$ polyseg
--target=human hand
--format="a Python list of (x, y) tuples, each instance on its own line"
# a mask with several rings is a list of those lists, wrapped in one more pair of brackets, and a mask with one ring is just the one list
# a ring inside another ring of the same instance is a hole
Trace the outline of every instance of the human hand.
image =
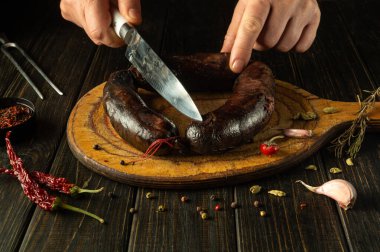
[[(80, 27), (82, 27), (93, 42), (98, 45), (104, 45), (112, 47), (121, 47), (124, 43), (116, 34), (111, 26), (112, 19), (110, 10), (111, 0), (61, 0), (60, 4), (61, 12), (63, 18), (74, 23)], [(141, 23), (141, 9), (140, 0), (117, 0), (119, 10), (122, 16), (124, 16), (129, 23), (133, 25), (137, 25)]]
[(292, 49), (298, 52), (304, 52), (310, 47), (316, 36), (317, 29), (319, 25), (321, 14), (316, 0), (240, 0), (237, 4), (221, 50), (223, 52), (231, 52), (230, 61), (230, 67), (232, 71), (237, 73), (241, 72), (248, 62), (254, 49), (261, 51), (266, 49), (275, 48), (282, 52), (286, 52)]

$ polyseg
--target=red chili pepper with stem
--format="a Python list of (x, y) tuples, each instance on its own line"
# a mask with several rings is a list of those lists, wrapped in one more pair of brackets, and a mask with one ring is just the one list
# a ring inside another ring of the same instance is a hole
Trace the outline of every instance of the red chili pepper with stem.
[(272, 138), (268, 141), (264, 142), (265, 143), (260, 144), (260, 150), (262, 154), (269, 156), (274, 154), (278, 152), (279, 148), (279, 147), (274, 141), (281, 138), (284, 138), (284, 136), (280, 135)]
[[(29, 173), (31, 176), (38, 184), (43, 185), (47, 187), (52, 190), (61, 192), (62, 193), (70, 195), (74, 197), (82, 193), (96, 193), (100, 192), (105, 188), (94, 189), (94, 190), (82, 188), (74, 184), (70, 183), (69, 182), (66, 178), (60, 177), (56, 177), (50, 174), (45, 173), (38, 171), (32, 171)], [(4, 173), (16, 177), (14, 170), (10, 169), (2, 168), (0, 168), (0, 174)]]
[(60, 209), (64, 209), (84, 214), (93, 218), (97, 220), (102, 223), (104, 223), (103, 219), (91, 213), (79, 208), (63, 203), (61, 199), (55, 196), (49, 195), (47, 191), (40, 187), (38, 183), (34, 180), (24, 167), (23, 162), (15, 153), (9, 139), (11, 133), (12, 132), (8, 131), (5, 139), (6, 143), (7, 153), (14, 171), (14, 175), (17, 176), (25, 195), (33, 202), (37, 205), (44, 210), (49, 211), (54, 211)]

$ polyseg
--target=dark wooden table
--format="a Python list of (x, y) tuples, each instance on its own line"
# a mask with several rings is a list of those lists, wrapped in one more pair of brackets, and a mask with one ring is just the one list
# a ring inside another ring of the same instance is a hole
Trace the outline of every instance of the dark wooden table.
[[(68, 148), (65, 131), (69, 113), (79, 98), (108, 77), (111, 72), (128, 66), (123, 49), (114, 49), (93, 45), (83, 31), (60, 17), (59, 1), (40, 0), (1, 4), (1, 25), (8, 38), (22, 46), (64, 92), (64, 97), (55, 93), (30, 65), (21, 62), (46, 97), (41, 100), (5, 56), (0, 53), (0, 97), (24, 97), (35, 103), (37, 111), (36, 126), (29, 137), (16, 144), (15, 148), (29, 169), (43, 171), (68, 178), (81, 186), (87, 181), (91, 188), (105, 186), (105, 192), (76, 199), (62, 197), (69, 203), (100, 215), (106, 219), (106, 224), (102, 225), (90, 218), (66, 211), (49, 213), (38, 208), (25, 197), (17, 181), (5, 175), (0, 175), (0, 251), (117, 251), (121, 250), (146, 251), (210, 251), (380, 251), (380, 134), (367, 133), (361, 152), (352, 168), (347, 166), (343, 159), (337, 159), (326, 147), (304, 162), (283, 173), (246, 184), (203, 190), (158, 190), (133, 187), (115, 182), (92, 172), (78, 162)], [(363, 89), (372, 90), (380, 85), (380, 5), (378, 1), (357, 0), (353, 1), (320, 1), (322, 19), (317, 38), (311, 49), (305, 54), (269, 52), (255, 53), (253, 57), (269, 64), (278, 79), (288, 81), (324, 98), (354, 102), (356, 94), (362, 94)], [(201, 0), (143, 0), (143, 24), (139, 29), (151, 46), (160, 53), (217, 52), (220, 48), (233, 11), (235, 1)], [(333, 200), (306, 192), (304, 188), (294, 183), (298, 178), (317, 186), (332, 178), (341, 178), (351, 181), (358, 190), (358, 199), (354, 209), (347, 211), (341, 210)], [(212, 194), (217, 195), (224, 209), (219, 212), (210, 211), (211, 219), (202, 221), (195, 209), (197, 205), (211, 209), (216, 204), (209, 199)], [(281, 189), (289, 194), (284, 198), (269, 197), (266, 193), (252, 195), (248, 188), (253, 184), (258, 184), (267, 189)], [(262, 201), (268, 216), (262, 219), (253, 205), (255, 199)], [(0, 149), (0, 165), (9, 167), (4, 145)], [(328, 169), (336, 165), (344, 169), (342, 174), (329, 174)], [(12, 9), (18, 9), (17, 22), (8, 18)], [(318, 165), (318, 171), (307, 171), (303, 168), (309, 164)], [(157, 213), (156, 209), (161, 203), (167, 207), (167, 213)], [(235, 210), (228, 206), (235, 199), (242, 207)], [(184, 194), (190, 198), (190, 203), (182, 204), (179, 199)], [(149, 190), (157, 197), (153, 200), (146, 200), (145, 195)], [(134, 216), (129, 213), (131, 206), (139, 210)], [(307, 208), (300, 210), (300, 202), (306, 202)]]

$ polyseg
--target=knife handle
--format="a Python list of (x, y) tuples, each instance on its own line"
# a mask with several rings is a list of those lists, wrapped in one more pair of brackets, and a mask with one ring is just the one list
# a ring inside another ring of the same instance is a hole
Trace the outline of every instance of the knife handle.
[(127, 45), (128, 45), (130, 41), (129, 41), (132, 34), (135, 28), (128, 24), (127, 20), (124, 18), (118, 10), (117, 8), (113, 7), (111, 11), (113, 20), (112, 25), (115, 32), (118, 36), (124, 40)]

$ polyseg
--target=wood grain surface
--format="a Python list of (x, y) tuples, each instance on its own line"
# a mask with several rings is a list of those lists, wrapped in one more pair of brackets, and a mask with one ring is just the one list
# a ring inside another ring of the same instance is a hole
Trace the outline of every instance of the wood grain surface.
[[(4, 55), (0, 53), (0, 96), (5, 97), (15, 96), (27, 98), (34, 102), (37, 110), (36, 125), (29, 138), (14, 144), (17, 152), (23, 158), (28, 169), (40, 170), (64, 177), (80, 185), (87, 181), (89, 187), (106, 186), (101, 194), (74, 199), (62, 196), (67, 202), (95, 213), (106, 219), (106, 225), (101, 225), (89, 218), (73, 213), (64, 212), (48, 213), (37, 208), (25, 197), (17, 181), (5, 175), (0, 177), (0, 251), (254, 251), (380, 251), (379, 233), (380, 219), (380, 171), (378, 161), (380, 157), (380, 135), (368, 133), (353, 166), (347, 166), (343, 159), (336, 158), (325, 146), (313, 155), (283, 173), (233, 186), (221, 186), (216, 188), (179, 190), (150, 189), (119, 183), (96, 174), (81, 164), (69, 149), (65, 128), (69, 115), (79, 98), (107, 79), (110, 73), (129, 66), (124, 57), (125, 48), (115, 49), (94, 45), (83, 31), (60, 16), (59, 1), (41, 0), (37, 1), (5, 1), (0, 2), (0, 31), (22, 46), (64, 92), (65, 96), (59, 97), (26, 62), (20, 62), (47, 98), (42, 102)], [(362, 90), (372, 90), (380, 84), (380, 20), (378, 16), (380, 2), (376, 0), (320, 0), (321, 22), (314, 45), (305, 53), (281, 53), (274, 50), (253, 53), (253, 58), (268, 63), (278, 79), (285, 80), (323, 98), (342, 101), (355, 101), (357, 94), (365, 96)], [(237, 1), (201, 0), (147, 0), (142, 2), (143, 22), (138, 28), (142, 35), (155, 51), (161, 54), (175, 54), (219, 51)], [(301, 179), (315, 186), (335, 178), (342, 178), (351, 182), (358, 190), (358, 199), (353, 210), (344, 211), (331, 199), (308, 192), (293, 181)], [(211, 218), (204, 222), (196, 212), (196, 205), (207, 208)], [(270, 189), (280, 189), (288, 194), (283, 198), (271, 197), (265, 192)], [(262, 194), (252, 195), (248, 190), (253, 183), (263, 186)], [(9, 167), (4, 147), (0, 145), (0, 164)], [(330, 174), (328, 169), (334, 166), (342, 168), (342, 174)], [(303, 168), (312, 163), (318, 167), (318, 171), (308, 171)], [(254, 200), (262, 200), (263, 206), (259, 209), (252, 206)], [(168, 209), (165, 213), (156, 213), (157, 207), (162, 204)], [(225, 208), (220, 212), (214, 212), (213, 208), (218, 202)], [(17, 10), (17, 19), (9, 20), (10, 10)], [(152, 200), (146, 199), (144, 194), (149, 191), (157, 196)], [(232, 201), (238, 202), (241, 207), (237, 209), (228, 208)], [(184, 204), (179, 200), (182, 195), (187, 195), (191, 200)], [(267, 211), (268, 217), (259, 217), (259, 210)], [(210, 201), (211, 194), (219, 196), (219, 201)], [(130, 206), (138, 209), (134, 215), (129, 214)], [(301, 212), (301, 202), (308, 204)]]
[[(75, 106), (68, 121), (67, 130), (68, 143), (74, 155), (86, 166), (96, 172), (112, 179), (134, 185), (163, 188), (195, 188), (243, 182), (277, 173), (298, 163), (314, 153), (325, 143), (333, 137), (335, 133), (355, 119), (355, 114), (359, 109), (359, 104), (355, 102), (338, 102), (322, 99), (290, 84), (277, 80), (275, 92), (275, 110), (268, 124), (253, 138), (253, 142), (222, 154), (206, 155), (179, 155), (157, 156), (147, 159), (141, 160), (142, 153), (122, 139), (113, 128), (104, 110), (102, 100), (104, 84), (97, 86), (82, 97)], [(281, 150), (273, 156), (260, 155), (259, 144), (274, 136), (282, 134), (282, 129), (297, 128), (313, 130), (313, 137), (300, 139), (292, 138), (286, 138), (282, 141), (278, 141)], [(183, 135), (189, 120), (179, 113), (160, 97), (153, 94), (146, 94), (144, 99), (150, 107), (172, 119), (179, 129), (180, 135)], [(211, 93), (199, 93), (192, 96), (202, 115), (222, 105), (230, 94)], [(309, 121), (292, 119), (296, 113), (316, 112), (318, 119)], [(379, 126), (380, 118), (380, 104), (377, 105), (370, 115), (372, 125)], [(325, 107), (333, 107), (337, 109), (337, 113), (329, 114), (322, 112)], [(97, 145), (99, 149), (93, 147)]]

